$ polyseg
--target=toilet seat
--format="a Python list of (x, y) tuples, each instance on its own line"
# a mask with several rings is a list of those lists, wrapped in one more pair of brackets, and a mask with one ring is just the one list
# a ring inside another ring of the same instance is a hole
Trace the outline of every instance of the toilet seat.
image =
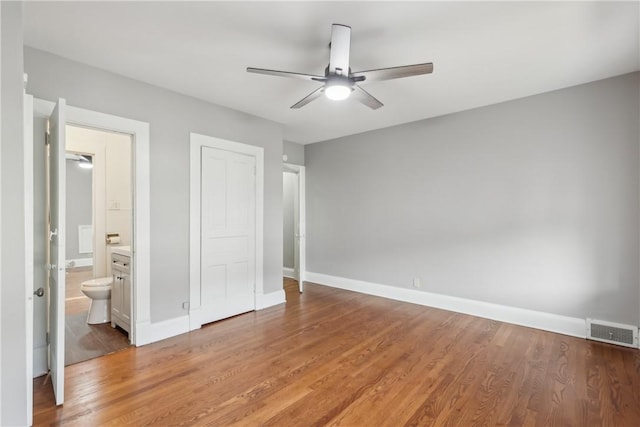
[(87, 317), (87, 324), (98, 324), (110, 322), (111, 306), (112, 277), (103, 277), (89, 280), (82, 283), (80, 288), (81, 292), (91, 299), (91, 303)]
[(113, 277), (104, 277), (102, 278), (97, 278), (89, 280), (82, 282), (82, 286), (85, 287), (94, 287), (107, 286), (112, 284)]

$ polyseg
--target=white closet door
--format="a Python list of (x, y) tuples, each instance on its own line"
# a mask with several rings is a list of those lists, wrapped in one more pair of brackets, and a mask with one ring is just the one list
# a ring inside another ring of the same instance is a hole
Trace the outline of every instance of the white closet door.
[(256, 159), (252, 156), (209, 147), (201, 147), (201, 320), (202, 324), (254, 310), (255, 306), (256, 232), (255, 224), (256, 212), (256, 178), (255, 173)]

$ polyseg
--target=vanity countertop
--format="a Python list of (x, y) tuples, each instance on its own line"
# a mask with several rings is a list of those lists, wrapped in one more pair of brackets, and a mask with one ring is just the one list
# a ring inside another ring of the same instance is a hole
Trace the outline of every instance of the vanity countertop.
[(114, 253), (124, 256), (126, 256), (130, 257), (131, 255), (131, 247), (127, 245), (128, 246), (112, 246), (111, 248), (111, 252)]

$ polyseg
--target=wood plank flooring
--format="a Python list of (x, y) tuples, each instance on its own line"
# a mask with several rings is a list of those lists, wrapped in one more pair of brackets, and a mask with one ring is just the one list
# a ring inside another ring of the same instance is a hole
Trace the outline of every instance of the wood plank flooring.
[(35, 380), (34, 417), (35, 425), (100, 425), (323, 426), (428, 426), (433, 425), (640, 426), (640, 351), (608, 345), (450, 312), (345, 291), (308, 283), (300, 296), (295, 281), (285, 283), (288, 303), (211, 324), (197, 331), (138, 348), (132, 348), (66, 368), (66, 401), (63, 407), (55, 408), (48, 384)]

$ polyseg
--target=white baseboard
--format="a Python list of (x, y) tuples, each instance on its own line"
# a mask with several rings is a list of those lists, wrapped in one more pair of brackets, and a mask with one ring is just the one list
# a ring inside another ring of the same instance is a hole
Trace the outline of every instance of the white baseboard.
[(297, 277), (293, 268), (283, 267), (283, 276), (289, 278), (298, 280), (297, 279)]
[(310, 272), (306, 272), (306, 281), (333, 287), (410, 303), (422, 305), (524, 326), (581, 338), (586, 338), (586, 324), (584, 319), (570, 317), (549, 313), (473, 300), (403, 288), (402, 288)]
[(277, 291), (266, 294), (256, 294), (256, 311), (287, 302), (285, 293), (283, 289)]
[(139, 323), (136, 328), (136, 346), (140, 346), (148, 344), (189, 332), (190, 328), (189, 315), (183, 315), (183, 316), (154, 323), (146, 322)]
[[(189, 314), (175, 318), (153, 323), (147, 322), (143, 322), (137, 325), (136, 332), (136, 346), (141, 346), (182, 334), (200, 328), (199, 309), (192, 309)], [(286, 302), (284, 289), (267, 294), (256, 294), (256, 310), (260, 310)]]
[(48, 372), (47, 353), (47, 345), (36, 347), (33, 350), (33, 377), (35, 378), (44, 375)]
[(81, 258), (79, 259), (74, 259), (66, 260), (66, 262), (67, 268), (73, 268), (82, 267), (93, 266), (93, 258)]

